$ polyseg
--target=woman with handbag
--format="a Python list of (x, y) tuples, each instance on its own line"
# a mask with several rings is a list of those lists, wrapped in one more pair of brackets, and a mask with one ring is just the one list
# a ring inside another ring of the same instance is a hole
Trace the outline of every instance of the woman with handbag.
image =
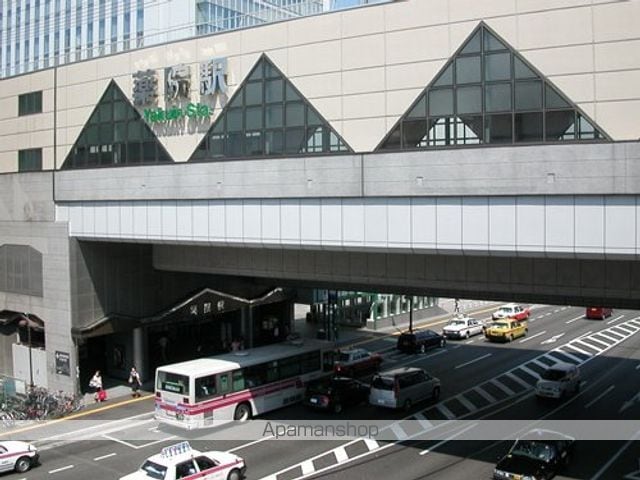
[(94, 375), (91, 379), (89, 383), (89, 387), (94, 389), (94, 399), (96, 403), (106, 400), (106, 396), (103, 389), (103, 384), (101, 374), (99, 370), (97, 370)]
[(139, 390), (142, 384), (139, 374), (134, 366), (132, 366), (129, 377), (128, 382), (131, 388), (132, 393), (132, 397), (136, 398), (141, 396)]

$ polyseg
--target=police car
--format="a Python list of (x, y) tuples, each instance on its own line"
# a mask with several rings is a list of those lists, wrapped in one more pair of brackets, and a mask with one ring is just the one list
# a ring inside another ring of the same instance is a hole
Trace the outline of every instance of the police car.
[(36, 447), (28, 443), (19, 441), (5, 441), (0, 443), (0, 472), (15, 471), (22, 473), (26, 472), (34, 465), (38, 464), (39, 455)]
[(149, 457), (142, 465), (138, 471), (120, 478), (120, 480), (147, 480), (151, 479), (164, 480), (202, 480), (239, 480), (244, 477), (246, 466), (244, 460), (240, 457), (230, 453), (216, 451), (200, 452), (191, 448), (188, 442), (181, 443), (163, 448), (160, 454)]

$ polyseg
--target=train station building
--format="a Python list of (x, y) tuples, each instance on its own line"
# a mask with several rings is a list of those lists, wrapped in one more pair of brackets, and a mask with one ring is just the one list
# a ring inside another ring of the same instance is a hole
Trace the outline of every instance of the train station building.
[[(636, 217), (636, 174), (627, 170), (628, 184), (616, 183), (596, 166), (610, 160), (629, 166), (638, 159), (640, 131), (640, 1), (405, 0), (316, 15), (161, 44), (70, 63), (0, 80), (0, 373), (36, 381), (53, 389), (78, 390), (97, 368), (121, 379), (135, 362), (148, 379), (157, 364), (195, 352), (207, 354), (223, 350), (226, 343), (241, 336), (248, 346), (279, 341), (291, 324), (296, 288), (330, 288), (338, 274), (342, 284), (401, 293), (412, 253), (451, 254), (467, 248), (468, 237), (436, 245), (427, 239), (453, 228), (445, 214), (432, 232), (417, 216), (393, 217), (405, 199), (427, 210), (434, 195), (445, 199), (433, 207), (456, 213), (459, 206), (499, 209), (502, 195), (599, 195), (596, 205), (608, 194), (624, 194), (621, 205)], [(511, 250), (510, 239), (489, 238), (467, 261)], [(409, 165), (415, 169), (404, 178), (406, 195), (397, 194), (390, 173)], [(394, 257), (367, 256), (392, 248), (406, 256), (398, 274)], [(603, 220), (609, 228), (626, 228), (626, 213)], [(482, 176), (486, 158), (501, 165), (494, 176)], [(636, 244), (616, 246), (615, 255), (637, 255)], [(434, 297), (447, 292), (444, 286), (410, 292)], [(566, 205), (568, 213), (590, 206), (572, 197)], [(574, 235), (589, 235), (588, 229), (576, 215)], [(588, 241), (584, 255), (611, 256), (607, 249), (591, 252)], [(484, 187), (461, 194), (460, 189), (482, 180)], [(366, 271), (356, 282), (345, 269)], [(372, 184), (362, 178), (366, 164), (371, 168)], [(582, 181), (571, 168), (583, 161)], [(348, 266), (333, 252), (348, 252)], [(559, 246), (554, 258), (572, 255)], [(289, 279), (272, 272), (293, 271)], [(455, 176), (461, 168), (476, 175)], [(526, 253), (539, 252), (533, 240)], [(453, 279), (433, 278), (436, 286)]]

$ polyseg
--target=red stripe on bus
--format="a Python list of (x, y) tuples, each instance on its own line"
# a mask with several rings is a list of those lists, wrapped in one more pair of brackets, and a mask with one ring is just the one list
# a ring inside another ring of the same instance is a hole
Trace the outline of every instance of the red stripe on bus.
[(197, 405), (186, 405), (182, 404), (176, 405), (169, 405), (157, 400), (156, 403), (161, 409), (172, 411), (181, 411), (187, 414), (195, 414), (204, 412), (213, 409), (218, 408), (248, 400), (253, 398), (270, 394), (295, 386), (299, 383), (303, 384), (297, 380), (293, 380), (279, 385), (275, 383), (273, 386), (259, 387), (245, 391), (232, 393), (220, 398), (213, 399)]

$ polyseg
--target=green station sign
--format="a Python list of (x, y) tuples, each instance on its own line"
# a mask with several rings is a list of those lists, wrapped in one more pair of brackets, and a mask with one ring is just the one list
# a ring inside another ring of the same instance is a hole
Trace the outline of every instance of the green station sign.
[(209, 117), (211, 116), (211, 110), (208, 105), (199, 103), (189, 103), (183, 108), (175, 106), (168, 109), (154, 108), (144, 109), (143, 113), (145, 121), (149, 123), (160, 123), (178, 120), (183, 118), (198, 119)]

